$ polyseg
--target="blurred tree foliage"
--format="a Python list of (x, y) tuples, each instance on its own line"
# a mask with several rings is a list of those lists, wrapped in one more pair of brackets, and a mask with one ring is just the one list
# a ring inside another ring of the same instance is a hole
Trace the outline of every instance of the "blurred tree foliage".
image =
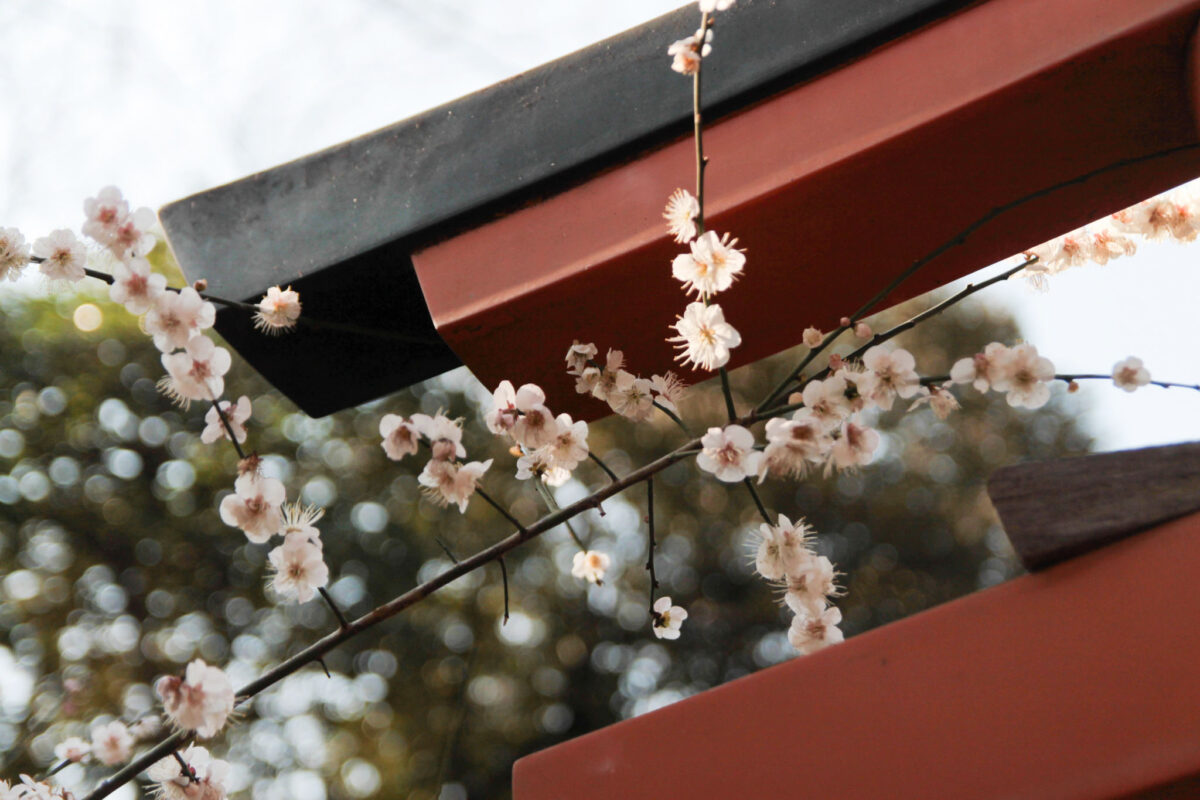
[[(636, 487), (575, 523), (592, 547), (611, 553), (615, 565), (603, 587), (587, 587), (569, 575), (573, 546), (563, 530), (554, 531), (508, 558), (513, 618), (502, 627), (503, 593), (497, 566), (475, 573), (327, 658), (332, 679), (314, 666), (263, 695), (214, 749), (234, 762), (237, 796), (261, 798), (437, 797), (503, 798), (509, 795), (510, 764), (522, 755), (789, 658), (779, 594), (752, 572), (751, 553), (758, 520), (742, 486), (726, 488), (683, 462), (656, 478), (661, 590), (690, 610), (680, 641), (662, 644), (651, 635), (647, 615), (645, 487)], [(0, 745), (6, 777), (45, 769), (55, 744), (106, 714), (132, 719), (155, 708), (151, 682), (196, 657), (227, 666), (237, 686), (333, 627), (324, 605), (275, 606), (264, 596), (266, 551), (220, 521), (215, 507), (232, 484), (233, 449), (199, 443), (204, 408), (180, 410), (155, 391), (160, 357), (132, 319), (97, 293), (36, 299), (0, 294), (0, 629)], [(1013, 411), (998, 397), (965, 396), (964, 409), (942, 423), (927, 409), (884, 416), (885, 445), (874, 463), (858, 473), (766, 484), (764, 498), (773, 512), (806, 517), (820, 533), (820, 549), (842, 569), (847, 637), (1003, 580), (1018, 570), (983, 491), (985, 477), (1001, 464), (1080, 451), (1088, 442), (1072, 424), (1072, 400), (1058, 392), (1056, 402), (1036, 413)], [(251, 442), (296, 497), (328, 508), (322, 527), (333, 595), (348, 614), (358, 615), (446, 566), (449, 552), (465, 555), (509, 532), (490, 508), (474, 501), (465, 516), (422, 500), (415, 477), (421, 461), (389, 462), (379, 446), (378, 421), (382, 413), (448, 410), (465, 418), (471, 457), (498, 459), (484, 485), (527, 521), (542, 511), (535, 491), (514, 479), (513, 459), (480, 422), (479, 408), (491, 396), (462, 370), (364, 406), (316, 421), (303, 415), (243, 366), (233, 369), (226, 396), (250, 395), (254, 402)], [(973, 304), (938, 318), (899, 341), (915, 353), (923, 374), (936, 374), (989, 341), (1018, 338), (1011, 321)], [(592, 425), (591, 445), (619, 474), (681, 441), (682, 434), (662, 417), (636, 427), (612, 417)], [(751, 402), (772, 386), (795, 357), (769, 360), (734, 374), (735, 390)], [(696, 389), (681, 410), (695, 428), (720, 422), (724, 410), (715, 385)], [(97, 330), (82, 331), (71, 321), (80, 303), (96, 303), (104, 318)], [(102, 770), (74, 766), (62, 773), (64, 783), (99, 779)], [(606, 477), (586, 463), (576, 477), (597, 486)], [(585, 492), (574, 481), (557, 491), (563, 503)]]

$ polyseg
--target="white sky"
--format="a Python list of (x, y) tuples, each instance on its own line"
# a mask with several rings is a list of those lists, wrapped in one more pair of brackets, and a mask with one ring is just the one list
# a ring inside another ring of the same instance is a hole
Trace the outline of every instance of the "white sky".
[[(118, 184), (133, 204), (153, 207), (350, 138), (495, 82), (679, 6), (678, 0), (607, 0), (602, 4), (559, 0), (269, 0), (5, 0), (0, 5), (0, 77), (6, 113), (0, 119), (0, 225), (19, 227), (30, 240), (55, 227), (81, 225), (81, 201), (109, 183)], [(1200, 246), (1145, 246), (1138, 257), (1057, 276), (1049, 294), (1036, 294), (1019, 283), (988, 291), (990, 301), (1008, 303), (1019, 316), (1029, 339), (1062, 370), (1106, 372), (1125, 355), (1142, 355), (1155, 378), (1200, 381), (1200, 334), (1191, 320), (1200, 291), (1200, 272), (1190, 263), (1200, 256)], [(1200, 438), (1200, 393), (1146, 390), (1131, 396), (1097, 384), (1084, 389), (1096, 409), (1089, 414), (1103, 450)]]

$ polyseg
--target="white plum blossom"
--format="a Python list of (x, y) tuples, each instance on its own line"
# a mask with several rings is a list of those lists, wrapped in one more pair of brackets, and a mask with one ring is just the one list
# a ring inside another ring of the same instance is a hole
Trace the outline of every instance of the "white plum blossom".
[(868, 349), (863, 355), (862, 362), (866, 370), (857, 376), (856, 384), (860, 394), (866, 401), (883, 410), (891, 410), (895, 396), (907, 399), (915, 395), (920, 387), (920, 379), (915, 370), (915, 360), (911, 353), (904, 349), (889, 351), (879, 344)]
[(518, 459), (516, 477), (520, 480), (525, 480), (536, 477), (549, 486), (560, 486), (566, 483), (570, 478), (570, 472), (565, 468), (557, 464), (549, 448), (543, 447), (524, 455)]
[(568, 471), (574, 470), (578, 463), (588, 457), (589, 449), (587, 441), (588, 425), (586, 421), (574, 421), (569, 414), (563, 413), (556, 418), (556, 431), (555, 438), (543, 448), (551, 455), (554, 464)]
[(509, 431), (515, 442), (531, 450), (552, 442), (557, 432), (554, 416), (545, 405), (545, 395), (542, 389), (534, 384), (524, 384), (516, 391), (513, 402), (519, 416)]
[(698, 200), (685, 189), (677, 188), (670, 197), (663, 214), (668, 224), (669, 233), (673, 236), (675, 242), (682, 244), (690, 241), (696, 237), (697, 233), (696, 220), (701, 212)]
[(986, 345), (984, 351), (971, 357), (958, 360), (952, 367), (950, 373), (951, 382), (955, 384), (971, 383), (977, 391), (985, 392), (1003, 376), (1009, 353), (1009, 348), (1001, 343), (993, 342)]
[(1127, 392), (1133, 392), (1140, 387), (1148, 384), (1150, 380), (1150, 373), (1144, 366), (1142, 360), (1136, 357), (1131, 356), (1114, 365), (1112, 376), (1115, 385)]
[(284, 291), (275, 285), (269, 288), (266, 294), (260, 299), (254, 317), (254, 327), (273, 336), (294, 328), (301, 314), (301, 304), (299, 294), (290, 287)]
[(247, 472), (236, 479), (234, 493), (225, 497), (220, 504), (220, 517), (229, 526), (240, 528), (251, 542), (259, 544), (266, 542), (280, 530), (283, 521), (282, 506), (286, 499), (286, 491), (282, 483), (277, 479), (261, 476), (254, 472)]
[(811, 349), (818, 347), (824, 339), (824, 334), (818, 328), (809, 326), (802, 332), (802, 341), (804, 345)]
[(1187, 242), (1194, 240), (1197, 235), (1197, 216), (1188, 202), (1179, 202), (1186, 199), (1182, 196), (1178, 199), (1165, 195), (1144, 201), (1111, 216), (1114, 225), (1123, 232), (1140, 234), (1151, 240), (1172, 238), (1178, 241)]
[(810, 530), (803, 520), (799, 520), (794, 524), (785, 516), (780, 514), (776, 525), (772, 526), (765, 523), (760, 526), (760, 538), (756, 553), (755, 562), (756, 569), (761, 576), (770, 581), (779, 581), (789, 574), (798, 570), (811, 555), (807, 545), (807, 537)]
[(654, 395), (653, 401), (671, 412), (678, 412), (677, 405), (686, 394), (688, 386), (682, 380), (671, 371), (667, 371), (664, 375), (652, 375), (650, 380), (651, 388)]
[(851, 421), (845, 421), (842, 426), (840, 432), (830, 451), (830, 460), (827, 464), (842, 470), (851, 470), (870, 462), (879, 443), (880, 438), (878, 432), (868, 427), (861, 426)]
[(188, 664), (183, 679), (176, 676), (164, 676), (155, 683), (155, 690), (161, 699), (168, 718), (178, 729), (194, 731), (199, 738), (212, 738), (223, 728), (234, 709), (235, 700), (233, 687), (225, 673), (220, 668), (206, 664), (202, 659), (197, 659)]
[(757, 475), (763, 454), (754, 450), (754, 435), (743, 426), (731, 424), (723, 428), (711, 427), (701, 439), (703, 449), (697, 457), (697, 466), (703, 470), (713, 473), (716, 478), (723, 482), (735, 482), (740, 481), (751, 475)]
[(156, 299), (166, 291), (166, 279), (163, 275), (152, 272), (149, 262), (142, 258), (133, 258), (126, 261), (117, 261), (112, 264), (113, 283), (110, 288), (110, 299), (114, 302), (122, 305), (131, 313), (137, 315), (145, 314), (153, 305)]
[(270, 551), (268, 558), (274, 571), (271, 585), (274, 591), (283, 597), (303, 603), (311, 600), (319, 589), (327, 585), (330, 571), (324, 561), (322, 547), (303, 531), (285, 534), (284, 543)]
[(605, 574), (611, 563), (610, 557), (602, 552), (590, 550), (575, 553), (571, 572), (574, 577), (583, 579), (595, 584), (601, 584)]
[(699, 10), (703, 13), (711, 13), (715, 11), (724, 11), (733, 5), (736, 0), (698, 0)]
[(168, 375), (160, 380), (160, 387), (171, 397), (185, 404), (192, 400), (214, 400), (224, 393), (224, 375), (231, 367), (231, 356), (225, 348), (215, 346), (209, 337), (201, 335), (189, 339), (183, 351), (160, 356)]
[(710, 297), (729, 288), (738, 274), (742, 271), (746, 260), (744, 253), (735, 247), (737, 239), (730, 240), (728, 233), (720, 239), (714, 231), (707, 231), (689, 245), (691, 252), (676, 256), (672, 264), (672, 276), (682, 282), (687, 293), (695, 291), (700, 298)]
[(619, 370), (615, 383), (607, 398), (608, 403), (614, 412), (634, 421), (641, 421), (649, 418), (653, 413), (653, 388), (650, 380), (640, 378), (625, 370)]
[(676, 348), (683, 351), (675, 357), (684, 364), (692, 363), (695, 368), (711, 371), (724, 366), (730, 360), (730, 350), (741, 344), (741, 335), (725, 320), (721, 307), (715, 303), (707, 306), (699, 302), (692, 302), (687, 307), (683, 316), (672, 326), (680, 335), (668, 339), (669, 342), (676, 342)]
[(1029, 344), (1022, 344), (1010, 349), (1001, 363), (1001, 376), (992, 384), (995, 391), (1005, 392), (1008, 404), (1015, 407), (1039, 408), (1047, 402), (1050, 396), (1048, 383), (1056, 374), (1051, 360), (1038, 355), (1036, 347)]
[(702, 57), (709, 55), (712, 49), (711, 44), (713, 36), (711, 28), (705, 32), (703, 48), (701, 50), (700, 39), (700, 30), (693, 35), (676, 41), (670, 45), (667, 52), (673, 59), (671, 68), (675, 71), (685, 75), (692, 75), (699, 71)]
[(796, 614), (788, 631), (788, 641), (800, 655), (807, 655), (829, 645), (842, 642), (844, 638), (842, 631), (837, 627), (842, 618), (840, 610), (836, 607), (831, 606), (819, 612), (811, 614)]
[(285, 537), (293, 535), (301, 536), (320, 549), (323, 549), (319, 531), (315, 524), (324, 516), (324, 509), (313, 505), (304, 505), (299, 501), (282, 506), (283, 520), (278, 532)]
[[(228, 401), (220, 401), (219, 405), (225, 416), (234, 435), (234, 439), (240, 444), (245, 442), (247, 438), (245, 424), (250, 418), (252, 411), (252, 405), (249, 396), (242, 395), (235, 404)], [(206, 444), (210, 444), (222, 438), (229, 439), (229, 433), (216, 408), (211, 406), (205, 416), (206, 426), (201, 434), (201, 441)]]
[[(502, 380), (493, 393), (493, 406), (485, 416), (485, 423), (491, 433), (498, 435), (507, 434), (512, 428), (518, 417), (516, 406), (516, 393), (512, 383), (507, 380)], [(569, 351), (567, 359), (570, 363), (571, 354)]]
[(433, 460), (442, 461), (465, 458), (467, 454), (462, 442), (462, 430), (458, 422), (440, 414), (431, 417), (423, 414), (414, 414), (411, 418), (411, 422), (418, 432), (429, 441)]
[(0, 228), (0, 280), (7, 279), (11, 281), (17, 280), (23, 267), (29, 262), (29, 248), (19, 230), (15, 228)]
[(168, 291), (159, 295), (144, 319), (145, 328), (152, 336), (156, 347), (165, 354), (187, 346), (188, 341), (205, 329), (211, 328), (215, 321), (215, 306), (201, 298), (198, 292), (189, 286), (177, 292)]
[(91, 733), (91, 748), (93, 756), (102, 764), (110, 766), (125, 762), (130, 758), (134, 741), (134, 737), (126, 726), (117, 719), (107, 724), (96, 726)]
[(848, 384), (844, 374), (838, 373), (822, 381), (813, 380), (806, 385), (801, 395), (803, 403), (810, 411), (813, 417), (830, 430), (836, 427), (853, 412), (852, 404), (846, 395)]
[(682, 607), (673, 605), (669, 596), (659, 598), (653, 605), (652, 618), (652, 630), (657, 638), (671, 640), (680, 638), (680, 627), (688, 615), (686, 610)]
[(598, 353), (597, 346), (593, 343), (584, 344), (575, 339), (565, 358), (568, 365), (567, 374), (580, 375), (596, 357)]
[(939, 419), (945, 419), (954, 411), (961, 407), (957, 399), (946, 387), (933, 386), (927, 388), (923, 386), (909, 409), (914, 409), (927, 403)]
[(582, 394), (590, 394), (594, 397), (607, 402), (608, 396), (614, 387), (618, 376), (624, 364), (623, 351), (609, 349), (603, 367), (591, 366), (585, 366), (577, 376), (576, 385), (576, 392)]
[(788, 607), (796, 614), (807, 613), (814, 609), (818, 611), (826, 606), (826, 598), (837, 596), (839, 592), (836, 582), (837, 574), (831, 561), (825, 556), (817, 555), (809, 551), (808, 556), (787, 573), (785, 582), (787, 589), (784, 599)]
[(826, 458), (833, 443), (826, 427), (809, 408), (800, 408), (790, 420), (774, 418), (768, 420), (765, 427), (767, 443), (759, 469), (760, 484), (768, 472), (787, 477), (803, 478), (811, 465), (822, 463)]
[(85, 199), (83, 207), (86, 219), (82, 229), (83, 234), (106, 246), (116, 238), (118, 229), (129, 214), (128, 204), (117, 187), (113, 186), (103, 187), (96, 197)]
[(178, 761), (172, 755), (162, 759), (151, 766), (147, 771), (148, 777), (158, 785), (155, 790), (160, 800), (225, 800), (227, 790), (226, 785), (230, 769), (228, 762), (211, 756), (205, 747), (190, 745), (179, 754), (191, 774), (186, 773)]
[(470, 497), (475, 491), (478, 481), (491, 466), (492, 459), (482, 462), (472, 462), (461, 465), (451, 461), (431, 459), (418, 477), (418, 481), (425, 489), (426, 494), (435, 504), (442, 505), (454, 504), (458, 506), (460, 513), (465, 513)]
[(88, 758), (91, 752), (91, 746), (89, 742), (79, 737), (70, 737), (55, 746), (54, 751), (56, 759), (77, 763), (81, 762)]
[(381, 445), (389, 459), (399, 461), (407, 455), (415, 454), (419, 450), (420, 438), (420, 433), (413, 423), (396, 414), (386, 414), (381, 418), (379, 428), (382, 439)]
[(85, 245), (77, 239), (74, 233), (68, 229), (58, 229), (34, 242), (32, 255), (43, 260), (38, 269), (50, 279), (71, 282), (77, 282), (86, 276), (85, 270), (87, 259), (87, 251)]

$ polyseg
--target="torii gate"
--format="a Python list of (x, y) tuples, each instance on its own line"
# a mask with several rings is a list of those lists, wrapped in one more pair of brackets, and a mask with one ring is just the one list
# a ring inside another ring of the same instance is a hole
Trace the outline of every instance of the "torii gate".
[[(715, 229), (733, 231), (750, 250), (753, 267), (721, 303), (745, 338), (732, 364), (746, 363), (796, 343), (805, 324), (829, 328), (908, 265), (946, 244), (997, 208), (1006, 208), (945, 252), (891, 298), (897, 302), (1199, 175), (1194, 42), (1200, 0), (976, 0), (742, 0), (719, 20), (717, 57), (706, 62), (708, 217)], [(690, 7), (460, 100), (314, 155), (169, 205), (160, 212), (170, 241), (188, 277), (205, 277), (217, 295), (254, 300), (271, 284), (292, 284), (305, 296), (305, 314), (343, 326), (273, 339), (254, 335), (245, 317), (219, 314), (217, 328), (265, 376), (309, 414), (329, 414), (464, 363), (489, 387), (504, 378), (542, 384), (553, 408), (594, 416), (601, 404), (580, 405), (562, 371), (562, 356), (574, 338), (626, 350), (642, 374), (668, 368), (667, 327), (680, 303), (667, 266), (678, 248), (662, 232), (663, 200), (691, 172), (690, 101), (666, 66), (665, 45), (696, 27)], [(617, 743), (591, 771), (569, 768), (598, 753), (588, 736), (517, 765), (517, 800), (642, 795), (660, 736), (679, 725), (722, 741), (769, 723), (763, 712), (727, 705), (750, 682), (788, 692), (789, 681), (819, 679), (831, 694), (810, 699), (831, 708), (854, 699), (853, 687), (831, 683), (845, 669), (869, 682), (879, 643), (927, 630), (931, 675), (947, 693), (969, 684), (971, 662), (941, 652), (971, 619), (1010, 630), (1027, 658), (1049, 658), (1055, 637), (1034, 637), (1019, 615), (1043, 602), (1090, 603), (1098, 572), (1064, 595), (1032, 579), (945, 606), (812, 658), (775, 668), (596, 735)], [(1111, 768), (1091, 781), (1054, 783), (1048, 766), (1038, 795), (1000, 773), (989, 793), (946, 796), (1116, 796), (1200, 771), (1200, 711), (1173, 718), (1155, 770), (1120, 767), (1117, 753), (1097, 751)], [(1069, 738), (1119, 720), (1047, 692), (1034, 718)], [(1122, 637), (1137, 620), (1121, 616), (1112, 647), (1136, 641), (1158, 682), (1194, 663), (1198, 648)], [(1200, 557), (1184, 532), (1194, 519), (1123, 545), (1151, 565)], [(676, 775), (695, 770), (688, 797), (729, 797), (712, 775), (715, 753), (753, 753), (720, 748), (669, 766)], [(905, 754), (955, 758), (986, 741), (943, 737)], [(769, 726), (799, 747), (837, 747), (796, 719)], [(909, 776), (953, 775), (879, 753), (870, 756)], [(1015, 670), (997, 673), (988, 691), (1022, 694)], [(1096, 642), (1086, 679), (1104, 677), (1105, 644)], [(998, 701), (975, 733), (982, 737), (1007, 713)], [(955, 644), (989, 653), (984, 633)], [(1198, 692), (1174, 685), (1181, 703), (1195, 704)], [(667, 783), (653, 797), (674, 797), (685, 783)], [(1062, 764), (1067, 772), (1099, 768), (1088, 760)], [(1200, 609), (1190, 600), (1175, 609), (1194, 621)], [(1138, 677), (1130, 672), (1104, 685), (1114, 691)], [(775, 785), (738, 784), (746, 796)]]

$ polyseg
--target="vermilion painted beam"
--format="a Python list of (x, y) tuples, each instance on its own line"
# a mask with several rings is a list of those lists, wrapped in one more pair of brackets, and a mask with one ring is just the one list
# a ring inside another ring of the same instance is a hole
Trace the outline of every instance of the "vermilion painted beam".
[[(1188, 48), (1200, 5), (1196, 0), (988, 0), (900, 39), (851, 64), (712, 125), (705, 137), (711, 159), (707, 198), (711, 227), (734, 233), (749, 250), (745, 277), (720, 298), (728, 319), (744, 334), (732, 364), (745, 364), (797, 342), (807, 324), (828, 329), (902, 270), (996, 206), (1111, 164), (1198, 142), (1189, 99)], [(660, 214), (672, 189), (693, 184), (692, 142), (681, 140), (532, 206), (415, 253), (412, 258), (438, 332), (485, 383), (534, 381), (547, 388), (553, 408), (600, 413), (600, 404), (578, 400), (560, 366), (573, 338), (626, 350), (632, 370), (648, 375), (671, 365), (668, 326), (686, 304), (668, 266), (680, 248), (665, 237)], [(1200, 156), (1193, 150), (1121, 168), (1029, 203), (997, 219), (942, 257), (892, 297), (891, 302), (927, 290), (1200, 174)], [(713, 59), (743, 57), (719, 50)]]
[(808, 657), (795, 660), (522, 759), (514, 767), (514, 800), (669, 800), (724, 800), (741, 797), (915, 799), (1193, 797), (1200, 780), (1200, 598), (1195, 577), (1200, 566), (1200, 515), (1192, 515), (1051, 568), (880, 628)]

